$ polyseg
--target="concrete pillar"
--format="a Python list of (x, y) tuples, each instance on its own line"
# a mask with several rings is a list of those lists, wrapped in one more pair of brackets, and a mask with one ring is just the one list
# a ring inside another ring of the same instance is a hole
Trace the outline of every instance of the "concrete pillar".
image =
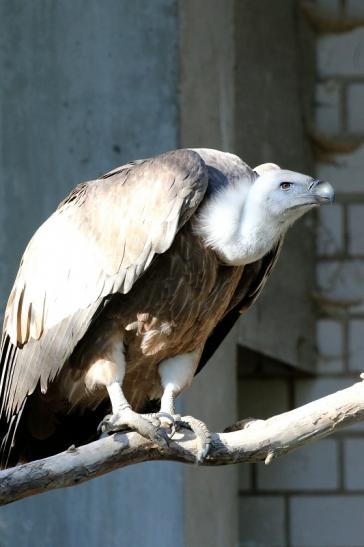
[[(314, 66), (312, 29), (305, 25), (296, 0), (278, 0), (273, 3), (269, 0), (236, 2), (235, 13), (236, 69), (235, 79), (236, 101), (236, 151), (249, 164), (253, 166), (266, 162), (274, 162), (285, 168), (314, 175), (314, 166), (308, 134), (313, 100), (313, 88)], [(314, 212), (297, 222), (289, 232), (279, 261), (263, 294), (239, 325), (239, 342), (253, 350), (283, 362), (313, 372), (315, 368), (315, 331), (313, 295), (314, 289)], [(261, 335), (264, 331), (264, 342)]]
[[(105, 4), (96, 0), (64, 2), (0, 1), (0, 18), (2, 25), (0, 40), (1, 79), (0, 96), (1, 133), (0, 160), (0, 286), (1, 302), (4, 307), (24, 247), (37, 226), (52, 212), (58, 203), (78, 182), (92, 178), (124, 162), (174, 148), (178, 145), (177, 103), (177, 13), (175, 0), (134, 1), (110, 0)], [(59, 491), (28, 499), (0, 509), (0, 544), (5, 547), (17, 544), (23, 547), (97, 547), (101, 545), (139, 547), (182, 547), (184, 543), (182, 465), (150, 463), (116, 472), (85, 485), (65, 491)]]
[[(234, 152), (234, 63), (235, 59), (234, 44), (234, 1), (203, 0), (198, 2), (181, 0), (179, 10), (180, 15), (181, 97), (180, 122), (180, 146), (193, 147), (203, 146)], [(186, 546), (193, 547), (207, 546), (212, 547), (231, 547), (237, 544), (237, 466), (216, 469), (185, 467), (185, 514)], [(196, 379), (184, 399), (185, 411), (203, 419), (213, 431), (219, 431), (236, 420), (236, 346), (237, 338), (235, 328), (215, 355)]]

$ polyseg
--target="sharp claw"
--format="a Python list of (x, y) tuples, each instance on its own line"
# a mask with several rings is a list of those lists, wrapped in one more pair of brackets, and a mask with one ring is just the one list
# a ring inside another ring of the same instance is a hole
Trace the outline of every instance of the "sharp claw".
[(171, 440), (176, 432), (176, 427), (175, 423), (173, 423), (171, 429), (171, 431), (169, 437)]
[(165, 444), (163, 445), (169, 446), (169, 441), (170, 439), (166, 431), (162, 428), (160, 428), (157, 432), (155, 436), (155, 440), (160, 444)]
[(165, 429), (161, 427), (160, 417), (171, 419), (174, 422), (173, 418), (167, 413), (162, 413), (159, 415), (155, 415), (147, 417), (140, 416), (134, 422), (125, 417), (125, 421), (121, 416), (115, 415), (107, 415), (99, 425), (97, 429), (102, 435), (106, 436), (108, 433), (128, 429), (135, 430), (144, 437), (151, 440), (153, 442), (165, 446), (169, 444), (169, 438)]
[(195, 435), (200, 445), (196, 458), (196, 463), (202, 463), (206, 457), (208, 453), (210, 447), (211, 441), (211, 437), (208, 429), (206, 425), (202, 422), (192, 417), (188, 416), (178, 422), (179, 427), (184, 427), (191, 430)]
[(109, 424), (110, 418), (110, 417), (108, 414), (99, 424), (96, 430), (102, 434), (107, 432), (107, 428)]
[(163, 435), (166, 439), (167, 440), (168, 438), (167, 445), (170, 439), (172, 438), (176, 431), (176, 418), (177, 418), (166, 412), (159, 412), (155, 415), (158, 419), (162, 418), (166, 419), (170, 424), (170, 426), (171, 430), (169, 434), (164, 428), (163, 431)]
[(204, 447), (197, 456), (197, 459), (198, 463), (202, 463), (205, 459), (209, 451), (210, 447), (210, 439), (206, 442)]
[(171, 422), (173, 424), (175, 422), (175, 418), (170, 414), (166, 412), (159, 412), (154, 415), (158, 418), (165, 418)]

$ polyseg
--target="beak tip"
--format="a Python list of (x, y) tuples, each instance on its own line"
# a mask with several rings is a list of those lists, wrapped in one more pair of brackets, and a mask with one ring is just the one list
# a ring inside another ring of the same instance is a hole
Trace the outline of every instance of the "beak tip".
[(330, 183), (318, 180), (315, 185), (313, 189), (314, 194), (316, 197), (319, 204), (329, 203), (332, 204), (335, 199), (335, 191)]

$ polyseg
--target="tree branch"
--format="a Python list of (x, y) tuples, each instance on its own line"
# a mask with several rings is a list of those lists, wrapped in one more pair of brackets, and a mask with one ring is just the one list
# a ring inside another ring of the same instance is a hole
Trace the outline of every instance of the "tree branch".
[[(54, 489), (76, 485), (119, 468), (145, 461), (160, 460), (169, 460), (187, 463), (195, 463), (198, 450), (198, 445), (194, 436), (190, 431), (184, 430), (175, 436), (168, 447), (161, 447), (153, 444), (135, 433), (118, 433), (78, 448), (72, 448), (54, 456), (5, 470), (0, 472), (0, 506), (26, 497)], [(225, 433), (213, 433), (211, 446), (208, 456), (202, 465), (223, 465), (244, 462), (256, 462), (263, 461), (267, 464), (274, 459), (310, 442), (325, 437), (345, 426), (364, 420), (364, 382), (362, 381), (348, 388), (288, 412), (263, 420), (249, 421), (243, 429)]]

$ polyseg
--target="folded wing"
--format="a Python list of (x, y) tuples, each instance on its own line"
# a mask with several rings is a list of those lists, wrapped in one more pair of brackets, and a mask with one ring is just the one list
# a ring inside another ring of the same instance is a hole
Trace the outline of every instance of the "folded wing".
[(207, 186), (207, 168), (198, 153), (188, 150), (179, 150), (121, 167), (92, 182), (81, 184), (63, 201), (55, 212), (36, 232), (24, 253), (5, 313), (0, 366), (0, 416), (14, 422), (27, 396), (33, 392), (39, 381), (42, 391), (46, 391), (49, 382), (56, 376), (95, 317), (105, 304), (108, 296), (117, 292), (128, 293), (136, 281), (146, 270), (155, 256), (166, 251), (171, 245), (178, 230), (190, 217), (203, 199)]

